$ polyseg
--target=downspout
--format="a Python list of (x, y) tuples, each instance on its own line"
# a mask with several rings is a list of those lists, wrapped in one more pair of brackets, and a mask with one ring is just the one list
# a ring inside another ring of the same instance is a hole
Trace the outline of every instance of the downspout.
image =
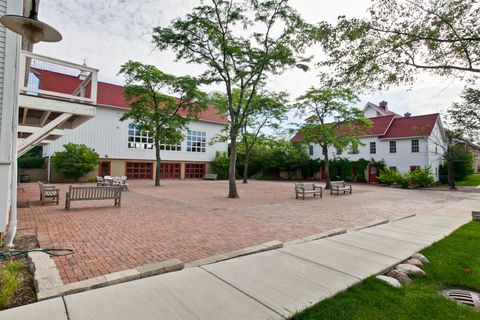
[(51, 156), (48, 156), (47, 169), (47, 182), (50, 183), (51, 181)]

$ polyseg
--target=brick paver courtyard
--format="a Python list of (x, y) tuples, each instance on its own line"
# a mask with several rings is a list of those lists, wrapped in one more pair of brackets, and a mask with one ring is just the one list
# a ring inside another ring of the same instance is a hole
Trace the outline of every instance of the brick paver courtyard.
[(246, 185), (238, 184), (240, 199), (226, 199), (228, 183), (224, 181), (181, 181), (165, 180), (160, 188), (154, 188), (151, 181), (132, 181), (130, 191), (122, 194), (122, 208), (113, 207), (113, 200), (72, 202), (72, 209), (67, 212), (64, 208), (65, 192), (69, 185), (56, 185), (62, 190), (60, 205), (48, 204), (44, 206), (38, 203), (38, 186), (34, 184), (22, 184), (19, 189), (19, 201), (29, 201), (29, 208), (18, 208), (20, 230), (35, 229), (41, 248), (58, 247), (74, 249), (74, 254), (54, 259), (64, 283), (74, 282), (171, 258), (176, 258), (188, 262), (274, 240), (289, 241), (341, 227), (349, 228), (380, 219), (387, 219), (412, 213), (421, 214), (468, 197), (469, 193), (455, 193), (439, 191), (406, 190), (355, 184), (353, 196), (331, 196), (327, 191), (323, 199), (296, 200), (293, 191), (293, 184), (289, 182), (271, 182), (253, 181)]

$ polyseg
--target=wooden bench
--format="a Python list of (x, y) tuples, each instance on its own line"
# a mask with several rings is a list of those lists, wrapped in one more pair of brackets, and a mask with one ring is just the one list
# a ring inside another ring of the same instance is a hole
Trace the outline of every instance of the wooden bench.
[(315, 198), (318, 194), (322, 199), (322, 189), (324, 189), (320, 186), (317, 186), (313, 183), (295, 183), (295, 187), (296, 199), (299, 199), (299, 195), (301, 195), (303, 200), (305, 200), (305, 195), (308, 194), (312, 194)]
[(217, 174), (208, 173), (203, 176), (203, 180), (217, 180)]
[(332, 195), (334, 191), (338, 196), (340, 192), (343, 191), (344, 195), (347, 191), (348, 192), (351, 194), (352, 194), (352, 185), (348, 184), (345, 184), (345, 181), (341, 180), (343, 181), (331, 181), (331, 193)]
[(71, 201), (105, 200), (112, 199), (114, 200), (114, 205), (120, 207), (121, 203), (122, 186), (101, 186), (75, 187), (70, 185), (67, 194), (66, 192), (65, 209), (70, 209), (71, 205)]
[(40, 196), (40, 200), (43, 206), (46, 202), (56, 202), (57, 206), (59, 204), (59, 200), (60, 190), (58, 189), (54, 186), (47, 186), (41, 182), (39, 181)]

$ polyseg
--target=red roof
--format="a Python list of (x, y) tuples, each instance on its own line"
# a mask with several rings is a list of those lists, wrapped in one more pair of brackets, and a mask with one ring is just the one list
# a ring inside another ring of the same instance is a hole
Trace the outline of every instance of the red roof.
[[(439, 113), (425, 115), (406, 117), (399, 117), (394, 115), (370, 118), (368, 119), (372, 121), (372, 126), (366, 130), (366, 132), (359, 136), (378, 136), (379, 138), (388, 139), (425, 136), (429, 136), (432, 132), (437, 120)], [(297, 133), (292, 139), (294, 141), (301, 141), (303, 138), (303, 134)]]
[[(55, 72), (39, 69), (33, 69), (39, 76), (41, 89), (62, 93), (67, 93), (71, 94), (78, 86), (82, 81), (76, 77)], [(124, 88), (125, 87), (103, 82), (98, 82), (97, 97), (97, 105), (107, 106), (128, 109), (130, 108), (124, 97)], [(219, 114), (217, 109), (210, 104), (207, 109), (198, 116), (199, 120), (207, 121), (224, 124), (228, 124), (228, 119), (223, 115)], [(87, 93), (88, 95), (91, 89), (87, 86)], [(187, 115), (183, 112), (179, 112), (183, 116)]]
[(434, 127), (439, 116), (439, 113), (424, 115), (399, 118), (395, 118), (395, 119), (385, 135), (380, 138), (398, 138), (409, 137), (428, 136), (431, 134)]

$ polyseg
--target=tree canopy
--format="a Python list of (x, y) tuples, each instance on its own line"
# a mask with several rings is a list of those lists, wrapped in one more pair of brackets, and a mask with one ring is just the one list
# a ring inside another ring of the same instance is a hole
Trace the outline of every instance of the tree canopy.
[(455, 103), (447, 110), (451, 125), (456, 134), (470, 139), (476, 142), (480, 141), (480, 90), (473, 88), (466, 88), (463, 92), (461, 97), (463, 101)]
[(78, 181), (80, 177), (81, 177), (94, 170), (99, 161), (99, 155), (92, 149), (83, 144), (77, 144), (69, 143), (64, 145), (64, 151), (59, 151), (54, 153), (52, 160), (58, 171), (66, 177)]
[(364, 117), (362, 110), (355, 108), (350, 108), (349, 104), (358, 101), (358, 97), (352, 89), (337, 87), (332, 87), (327, 85), (319, 88), (312, 87), (303, 95), (298, 98), (296, 105), (301, 114), (311, 115), (309, 119), (301, 127), (299, 132), (304, 142), (317, 144), (321, 146), (325, 162), (326, 183), (326, 187), (330, 188), (329, 167), (329, 158), (328, 147), (332, 146), (339, 150), (343, 150), (349, 145), (354, 152), (361, 142), (357, 135), (364, 133), (367, 128), (371, 126), (371, 121)]
[[(161, 50), (171, 49), (176, 52), (177, 59), (204, 66), (204, 71), (200, 78), (207, 83), (219, 83), (223, 84), (227, 100), (227, 107), (230, 124), (229, 129), (230, 146), (229, 161), (229, 198), (238, 197), (235, 179), (236, 173), (235, 168), (237, 153), (237, 138), (247, 119), (253, 99), (263, 85), (269, 75), (280, 74), (288, 68), (296, 67), (307, 70), (307, 63), (311, 58), (304, 55), (304, 48), (311, 40), (312, 26), (308, 25), (293, 8), (289, 6), (287, 0), (212, 0), (195, 7), (186, 17), (174, 19), (168, 27), (156, 27), (153, 31), (153, 43)], [(233, 96), (236, 89), (240, 97), (235, 104)]]
[(376, 0), (368, 11), (368, 17), (363, 19), (340, 17), (336, 25), (332, 26), (323, 22), (318, 29), (317, 36), (330, 58), (324, 64), (334, 67), (335, 73), (343, 80), (358, 86), (383, 88), (390, 84), (411, 83), (416, 79), (419, 70), (428, 71), (438, 75), (472, 79), (480, 74), (480, 3), (475, 0), (440, 0), (424, 1), (402, 0)]
[(121, 121), (130, 119), (137, 129), (148, 133), (153, 141), (157, 162), (156, 167), (155, 186), (160, 185), (161, 160), (160, 151), (160, 144), (176, 144), (183, 140), (183, 131), (189, 120), (197, 118), (199, 113), (207, 108), (206, 95), (198, 89), (199, 81), (195, 78), (186, 76), (178, 77), (162, 72), (152, 65), (148, 65), (133, 61), (129, 61), (121, 67), (119, 74), (126, 76), (125, 96), (131, 108), (122, 116)]

